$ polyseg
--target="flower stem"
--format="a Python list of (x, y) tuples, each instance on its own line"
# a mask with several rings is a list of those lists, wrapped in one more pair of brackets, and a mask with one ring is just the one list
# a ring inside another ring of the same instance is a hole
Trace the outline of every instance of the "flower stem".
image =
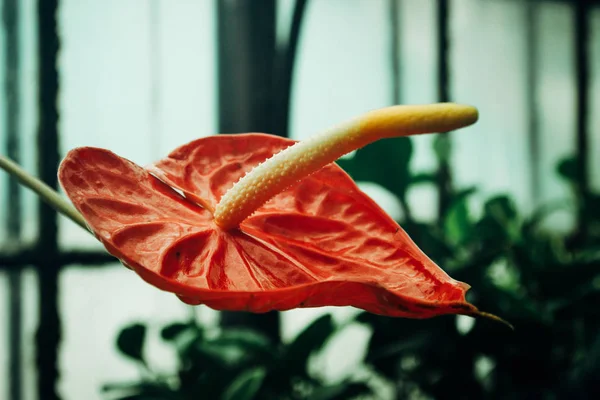
[(225, 230), (234, 229), (245, 219), (253, 213), (267, 201), (303, 178), (350, 152), (380, 139), (427, 133), (450, 131), (473, 124), (478, 118), (477, 109), (471, 106), (448, 103), (426, 105), (412, 105), (394, 106), (372, 111), (291, 146), (256, 167), (236, 183), (221, 199), (214, 212), (215, 223)]
[(61, 197), (59, 193), (54, 190), (40, 180), (29, 174), (18, 165), (11, 160), (5, 157), (0, 155), (0, 167), (16, 178), (21, 184), (28, 187), (32, 190), (57, 211), (64, 215), (83, 228), (89, 231), (85, 221), (81, 214), (71, 205)]

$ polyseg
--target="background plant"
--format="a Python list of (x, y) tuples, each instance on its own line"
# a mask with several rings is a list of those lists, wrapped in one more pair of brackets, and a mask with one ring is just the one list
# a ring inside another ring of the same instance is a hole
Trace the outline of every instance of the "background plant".
[(156, 375), (144, 355), (145, 338), (147, 331), (146, 325), (137, 323), (126, 326), (119, 332), (116, 342), (118, 351), (141, 368), (143, 378), (140, 382), (112, 383), (105, 385), (103, 391), (108, 398), (116, 400), (167, 399), (211, 399), (238, 400), (261, 399), (315, 399), (322, 400), (345, 399), (371, 394), (372, 390), (365, 381), (347, 379), (334, 384), (327, 384), (324, 379), (309, 371), (310, 358), (321, 350), (327, 342), (339, 329), (330, 315), (324, 315), (311, 323), (288, 344), (275, 343), (262, 333), (255, 330), (228, 328), (214, 330), (206, 329), (194, 321), (174, 323), (161, 328), (161, 337), (175, 350), (178, 357), (178, 368), (167, 375)]
[[(458, 324), (455, 317), (442, 317), (424, 321), (385, 318), (362, 312), (356, 319), (374, 329), (366, 361), (394, 384), (399, 399), (418, 394), (437, 399), (476, 398), (596, 398), (600, 393), (600, 386), (592, 379), (600, 373), (600, 322), (597, 304), (600, 299), (600, 243), (599, 224), (600, 196), (580, 190), (576, 172), (577, 159), (567, 158), (559, 163), (557, 172), (573, 190), (573, 199), (541, 206), (530, 215), (522, 215), (508, 194), (498, 195), (486, 200), (480, 217), (474, 217), (468, 201), (477, 188), (463, 188), (451, 192), (448, 209), (433, 222), (419, 222), (412, 217), (406, 198), (407, 192), (416, 185), (437, 184), (435, 173), (408, 173), (413, 144), (407, 138), (370, 145), (359, 151), (354, 158), (339, 162), (355, 179), (378, 183), (393, 193), (404, 207), (404, 227), (425, 252), (457, 279), (471, 284), (470, 299), (482, 309), (500, 315), (515, 325), (515, 332), (510, 332), (486, 321)], [(550, 215), (559, 210), (576, 215), (583, 210), (587, 223), (566, 234), (557, 233), (548, 223)], [(445, 154), (436, 141), (435, 151), (439, 159)], [(402, 171), (398, 174), (384, 173), (391, 170)]]

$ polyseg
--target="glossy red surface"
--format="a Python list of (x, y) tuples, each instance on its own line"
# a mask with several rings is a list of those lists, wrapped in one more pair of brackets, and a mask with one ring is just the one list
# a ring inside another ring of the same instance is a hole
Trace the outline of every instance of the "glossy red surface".
[(152, 285), (175, 294), (189, 304), (204, 304), (215, 309), (260, 312), (322, 306), (352, 306), (388, 316), (423, 318), (449, 313), (477, 314), (476, 308), (465, 301), (466, 284), (453, 280), (419, 249), (397, 223), (359, 189), (349, 176), (335, 164), (330, 164), (272, 199), (242, 223), (238, 230), (223, 231), (212, 222), (212, 212), (221, 196), (246, 172), (278, 151), (294, 143), (290, 140), (263, 134), (221, 135), (200, 139), (180, 147), (163, 159), (147, 168), (143, 168), (107, 150), (87, 147), (72, 150), (62, 162), (58, 177), (67, 194), (106, 249)]

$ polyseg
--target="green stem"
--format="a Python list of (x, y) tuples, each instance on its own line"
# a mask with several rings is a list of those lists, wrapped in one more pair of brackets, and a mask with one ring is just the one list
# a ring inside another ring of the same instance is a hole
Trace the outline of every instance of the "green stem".
[(34, 191), (38, 195), (58, 212), (62, 214), (89, 232), (89, 229), (82, 215), (70, 204), (61, 197), (60, 194), (38, 179), (28, 173), (10, 159), (0, 155), (0, 167), (17, 179), (20, 183)]

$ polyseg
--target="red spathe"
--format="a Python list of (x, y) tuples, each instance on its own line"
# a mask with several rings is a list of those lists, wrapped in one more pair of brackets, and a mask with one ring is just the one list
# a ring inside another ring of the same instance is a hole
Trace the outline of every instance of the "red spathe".
[(203, 304), (218, 310), (262, 312), (307, 307), (332, 306), (353, 306), (378, 314), (397, 317), (425, 318), (443, 314), (478, 314), (477, 309), (465, 301), (466, 284), (453, 280), (419, 249), (397, 223), (356, 186), (352, 180), (341, 168), (332, 163), (273, 198), (240, 225), (239, 230), (223, 231), (213, 222), (212, 213), (222, 195), (249, 170), (281, 150), (293, 144), (292, 140), (264, 134), (216, 135), (197, 140), (178, 148), (166, 158), (145, 169), (107, 150), (87, 147), (71, 150), (60, 166), (59, 179), (68, 196), (86, 220), (91, 230), (110, 252), (152, 285), (176, 294), (188, 304)]

